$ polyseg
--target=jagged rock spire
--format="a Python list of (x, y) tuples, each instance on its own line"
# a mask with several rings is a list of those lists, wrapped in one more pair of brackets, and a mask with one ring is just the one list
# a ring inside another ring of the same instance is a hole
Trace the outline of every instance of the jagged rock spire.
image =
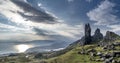
[(92, 41), (94, 42), (98, 42), (103, 39), (103, 34), (101, 33), (99, 28), (98, 27), (95, 31), (95, 33), (94, 33)]
[(96, 34), (100, 33), (100, 29), (98, 27), (95, 31), (95, 35)]
[(92, 40), (91, 39), (91, 28), (89, 23), (87, 24), (85, 24), (85, 44), (90, 44)]

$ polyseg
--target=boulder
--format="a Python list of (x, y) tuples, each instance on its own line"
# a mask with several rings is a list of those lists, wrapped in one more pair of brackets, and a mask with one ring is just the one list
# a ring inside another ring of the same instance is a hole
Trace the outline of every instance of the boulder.
[(101, 61), (105, 61), (107, 59), (105, 57), (101, 57)]
[(112, 54), (110, 53), (106, 53), (101, 57), (110, 58), (112, 57)]
[(112, 44), (108, 45), (105, 45), (103, 48), (103, 50), (115, 50), (115, 46)]
[(112, 63), (113, 59), (113, 57), (110, 58), (105, 60), (104, 63)]
[(120, 46), (120, 42), (116, 42), (112, 44), (115, 46)]
[(119, 63), (115, 60), (112, 60), (112, 63)]
[(112, 55), (114, 57), (120, 57), (120, 51), (116, 52), (113, 52)]
[(96, 56), (97, 55), (98, 56), (102, 56), (103, 54), (101, 52), (97, 52)]
[(94, 52), (90, 52), (90, 56), (93, 57), (97, 56), (96, 55)]

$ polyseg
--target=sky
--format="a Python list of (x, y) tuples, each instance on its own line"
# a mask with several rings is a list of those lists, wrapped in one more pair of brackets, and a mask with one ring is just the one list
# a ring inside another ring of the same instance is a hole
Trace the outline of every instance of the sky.
[(115, 32), (120, 35), (120, 24), (120, 0), (0, 0), (0, 40), (9, 40), (25, 42), (25, 41), (42, 40), (59, 40), (69, 42), (75, 41), (81, 38), (84, 34), (84, 24), (86, 23), (90, 23), (92, 29), (92, 33), (93, 35), (96, 28), (100, 28), (102, 33), (105, 35), (106, 31), (110, 30), (111, 31)]

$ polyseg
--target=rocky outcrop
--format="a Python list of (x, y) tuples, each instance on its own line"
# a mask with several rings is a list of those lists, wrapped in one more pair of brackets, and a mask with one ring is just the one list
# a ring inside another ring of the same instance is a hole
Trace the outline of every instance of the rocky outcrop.
[(92, 40), (91, 35), (91, 28), (89, 23), (87, 24), (85, 24), (85, 39), (84, 37), (85, 41), (85, 44), (90, 44)]
[(114, 33), (115, 32), (107, 31), (103, 41), (105, 42), (109, 42), (114, 41), (120, 38), (120, 36)]
[[(112, 43), (115, 45), (119, 45), (119, 42), (116, 42), (117, 41), (115, 40), (120, 40), (120, 36), (114, 33), (115, 32), (107, 31), (105, 36), (104, 36), (103, 40), (102, 40), (98, 43), (100, 47), (101, 46), (104, 47), (106, 50), (106, 47), (108, 48), (107, 49), (111, 49), (112, 46), (107, 46), (107, 45), (111, 43)], [(115, 41), (116, 43), (114, 44)]]
[(98, 27), (95, 31), (95, 32), (92, 39), (93, 42), (98, 42), (102, 40), (103, 38), (103, 34), (101, 33), (99, 28)]
[(102, 40), (103, 38), (103, 34), (101, 33), (99, 28), (97, 28), (93, 36), (91, 36), (91, 28), (89, 23), (87, 24), (85, 24), (85, 32), (84, 30), (85, 35), (79, 40), (81, 46), (82, 45), (91, 44), (93, 42), (98, 42)]
[(95, 43), (97, 42), (99, 45), (103, 44), (104, 45), (109, 44), (106, 42), (116, 41), (114, 40), (120, 39), (120, 36), (114, 33), (115, 32), (107, 31), (105, 36), (103, 38), (103, 34), (101, 33), (99, 28), (96, 29), (94, 34), (95, 35), (91, 36), (91, 28), (89, 23), (87, 24), (85, 24), (85, 29), (84, 34), (85, 32), (84, 36), (79, 40), (75, 42), (78, 43), (80, 43), (80, 45), (83, 45)]

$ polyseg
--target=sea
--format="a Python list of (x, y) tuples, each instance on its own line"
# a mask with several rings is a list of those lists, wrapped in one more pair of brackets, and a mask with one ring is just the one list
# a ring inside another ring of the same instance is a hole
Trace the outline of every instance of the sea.
[(68, 46), (68, 43), (67, 42), (59, 41), (37, 41), (23, 42), (15, 42), (9, 41), (11, 42), (0, 42), (0, 54), (4, 54), (13, 53), (22, 53), (28, 51), (33, 52), (38, 51), (38, 50), (42, 52), (43, 51), (47, 51), (61, 49), (66, 48), (64, 47)]

